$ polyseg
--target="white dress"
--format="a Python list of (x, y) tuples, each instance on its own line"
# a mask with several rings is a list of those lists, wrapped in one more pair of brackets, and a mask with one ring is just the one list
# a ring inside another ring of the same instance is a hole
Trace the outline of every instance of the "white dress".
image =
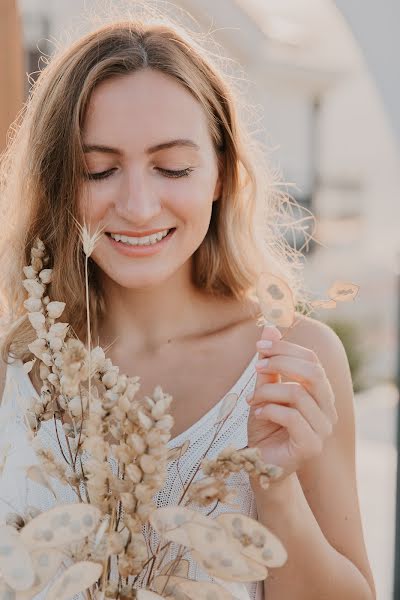
[[(21, 361), (16, 360), (7, 366), (5, 387), (0, 408), (0, 523), (4, 521), (7, 512), (23, 512), (28, 505), (45, 511), (55, 505), (54, 496), (43, 487), (26, 477), (25, 466), (37, 463), (35, 453), (28, 439), (23, 414), (25, 401), (38, 396), (29, 378), (23, 369)], [(179, 461), (179, 477), (176, 462), (170, 462), (166, 483), (154, 498), (158, 506), (176, 505), (182, 492), (182, 483), (189, 479), (208, 446), (215, 431), (214, 427), (222, 401), (228, 393), (237, 393), (239, 398), (235, 408), (225, 423), (207, 456), (212, 457), (218, 454), (225, 446), (232, 445), (239, 449), (247, 446), (247, 421), (249, 408), (245, 398), (254, 388), (256, 378), (255, 363), (258, 355), (256, 353), (241, 375), (224, 397), (196, 422), (185, 431), (169, 441), (168, 447), (180, 446), (187, 439), (191, 440), (189, 448)], [(215, 517), (223, 511), (237, 511), (256, 519), (256, 508), (254, 496), (248, 476), (244, 471), (230, 476), (229, 483), (237, 492), (236, 507), (219, 504), (213, 513)], [(54, 421), (46, 421), (42, 425), (38, 435), (44, 447), (51, 448), (57, 456), (61, 456), (57, 439)], [(76, 496), (72, 490), (60, 485), (56, 490), (59, 503), (67, 503), (76, 501)], [(188, 555), (190, 564), (189, 577), (196, 580), (211, 580)], [(251, 600), (263, 600), (263, 586), (261, 582), (246, 585)], [(64, 436), (62, 428), (57, 427), (60, 439)], [(43, 593), (37, 596), (37, 600), (44, 597)], [(172, 549), (168, 560), (174, 557)], [(195, 509), (208, 512), (210, 508), (200, 509)]]

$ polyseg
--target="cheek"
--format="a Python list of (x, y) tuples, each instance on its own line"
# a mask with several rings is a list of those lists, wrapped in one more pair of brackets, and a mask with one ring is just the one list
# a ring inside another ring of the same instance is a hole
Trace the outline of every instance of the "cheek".
[(191, 180), (188, 178), (184, 185), (175, 186), (175, 188), (171, 186), (170, 194), (166, 193), (165, 196), (166, 201), (174, 212), (181, 217), (183, 222), (192, 222), (194, 226), (208, 223), (211, 213), (213, 201), (213, 194), (214, 188), (207, 177), (196, 177)]
[(101, 189), (102, 186), (98, 186), (98, 190), (94, 184), (93, 186), (89, 187), (84, 197), (83, 194), (78, 203), (80, 215), (84, 218), (87, 223), (95, 225), (101, 222), (105, 217), (109, 210), (111, 204), (110, 200), (112, 195), (109, 190), (107, 194), (105, 189)]
[(212, 202), (205, 198), (204, 195), (197, 195), (193, 194), (187, 195), (181, 200), (175, 199), (174, 206), (171, 211), (172, 211), (180, 224), (184, 225), (180, 232), (191, 246), (193, 243), (197, 246), (205, 236), (207, 232), (211, 218)]

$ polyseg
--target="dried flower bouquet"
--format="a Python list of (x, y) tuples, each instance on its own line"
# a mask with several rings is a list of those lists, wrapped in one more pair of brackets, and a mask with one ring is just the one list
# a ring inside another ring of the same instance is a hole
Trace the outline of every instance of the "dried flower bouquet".
[[(267, 488), (270, 480), (279, 476), (279, 468), (264, 464), (255, 448), (225, 448), (215, 459), (207, 459), (206, 455), (235, 406), (239, 396), (230, 393), (222, 403), (210, 446), (190, 480), (185, 483), (178, 505), (156, 508), (153, 498), (165, 483), (168, 463), (179, 459), (188, 448), (190, 441), (177, 448), (168, 448), (173, 420), (169, 410), (173, 398), (158, 386), (150, 397), (138, 398), (139, 378), (122, 375), (100, 347), (91, 348), (72, 336), (68, 323), (60, 322), (66, 304), (49, 298), (47, 289), (52, 273), (43, 243), (36, 239), (31, 251), (31, 264), (23, 269), (26, 279), (22, 282), (29, 296), (24, 304), (37, 337), (28, 347), (34, 357), (23, 366), (28, 374), (35, 365), (41, 380), (40, 395), (28, 405), (25, 416), (39, 464), (28, 467), (26, 476), (53, 492), (56, 506), (48, 511), (29, 510), (24, 514), (9, 513), (6, 524), (0, 527), (0, 598), (30, 599), (47, 587), (46, 599), (61, 600), (82, 593), (88, 598), (144, 598), (208, 599), (249, 598), (243, 583), (266, 579), (268, 568), (282, 565), (286, 560), (286, 552), (278, 539), (258, 522), (237, 512), (225, 513), (215, 518), (193, 510), (191, 504), (214, 508), (218, 502), (231, 504), (235, 495), (227, 483), (229, 475), (243, 469)], [(49, 449), (42, 446), (37, 435), (43, 422), (54, 419), (57, 435), (61, 425), (64, 436), (59, 442), (62, 461)], [(216, 583), (189, 580), (187, 555), (188, 551), (206, 573), (215, 579)], [(59, 505), (53, 479), (74, 490), (76, 503)], [(83, 227), (82, 232), (88, 290), (87, 262), (95, 243)], [(151, 528), (159, 541), (155, 550), (150, 550), (146, 536)], [(166, 551), (172, 543), (177, 548), (175, 560), (165, 564)], [(195, 479), (202, 467), (204, 477)], [(90, 323), (88, 310), (88, 337), (90, 342)]]
[[(29, 296), (24, 304), (37, 337), (28, 347), (34, 357), (23, 366), (28, 374), (34, 366), (42, 382), (39, 397), (32, 401), (24, 414), (39, 464), (28, 467), (26, 476), (54, 493), (56, 506), (48, 511), (27, 510), (24, 515), (9, 513), (6, 525), (0, 526), (0, 599), (29, 600), (47, 588), (46, 599), (63, 600), (77, 595), (93, 599), (132, 599), (221, 600), (249, 598), (244, 582), (265, 580), (269, 569), (283, 565), (287, 558), (285, 549), (277, 537), (257, 521), (237, 512), (224, 512), (214, 519), (211, 514), (218, 503), (231, 504), (235, 495), (228, 483), (229, 476), (243, 469), (265, 488), (282, 473), (279, 467), (264, 464), (257, 449), (228, 447), (211, 460), (207, 455), (224, 424), (235, 408), (238, 398), (236, 394), (228, 394), (222, 403), (211, 442), (190, 480), (185, 482), (178, 505), (156, 508), (153, 497), (165, 484), (168, 462), (179, 460), (189, 447), (189, 440), (177, 448), (168, 448), (173, 419), (169, 412), (172, 397), (157, 386), (152, 395), (139, 399), (139, 378), (122, 375), (100, 347), (91, 348), (88, 282), (88, 260), (96, 242), (84, 226), (81, 230), (85, 258), (87, 321), (87, 346), (72, 336), (68, 323), (59, 322), (66, 304), (49, 299), (47, 289), (52, 273), (43, 243), (36, 239), (31, 251), (31, 264), (25, 267), (23, 284)], [(295, 309), (291, 292), (282, 280), (265, 273), (259, 280), (257, 292), (265, 319), (283, 327), (294, 326)], [(57, 435), (61, 426), (65, 439), (58, 439), (62, 461), (50, 450), (41, 446), (38, 434), (43, 421), (54, 420)], [(329, 301), (317, 301), (314, 305), (330, 309), (337, 301), (354, 299), (358, 286), (337, 282), (328, 293)], [(62, 505), (58, 501), (53, 479), (74, 490), (77, 502)], [(215, 582), (189, 580), (188, 553)], [(146, 537), (151, 529), (158, 542), (155, 550), (151, 549)], [(166, 563), (166, 552), (173, 543), (176, 549), (175, 558)], [(207, 516), (193, 509), (195, 504), (210, 508)], [(204, 477), (196, 477), (202, 469)]]

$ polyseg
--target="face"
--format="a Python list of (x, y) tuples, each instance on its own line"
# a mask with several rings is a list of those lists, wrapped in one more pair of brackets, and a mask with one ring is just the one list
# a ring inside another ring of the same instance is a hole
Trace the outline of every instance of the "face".
[(193, 254), (203, 241), (209, 226), (213, 201), (217, 199), (220, 191), (217, 161), (203, 108), (183, 86), (168, 76), (156, 71), (146, 70), (102, 82), (93, 92), (83, 128), (83, 140), (89, 177), (83, 184), (79, 204), (80, 217), (85, 219), (92, 233), (98, 228), (104, 231), (91, 256), (106, 276), (125, 288), (143, 288), (156, 286), (179, 272), (191, 273), (188, 267)]

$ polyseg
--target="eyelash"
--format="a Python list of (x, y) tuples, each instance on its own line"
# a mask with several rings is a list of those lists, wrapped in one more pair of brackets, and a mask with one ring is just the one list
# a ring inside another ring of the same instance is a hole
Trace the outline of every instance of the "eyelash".
[[(189, 167), (185, 169), (179, 170), (170, 170), (158, 168), (157, 170), (159, 171), (167, 177), (172, 178), (178, 178), (188, 176), (194, 169)], [(111, 169), (109, 170), (97, 173), (90, 173), (87, 175), (87, 179), (97, 181), (108, 178), (116, 169)]]

